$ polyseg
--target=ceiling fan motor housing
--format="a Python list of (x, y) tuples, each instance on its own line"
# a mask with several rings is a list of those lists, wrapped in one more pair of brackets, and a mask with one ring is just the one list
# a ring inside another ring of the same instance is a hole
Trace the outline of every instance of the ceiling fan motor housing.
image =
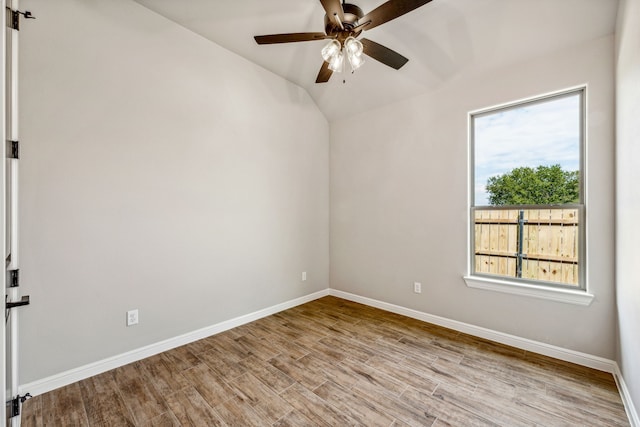
[(362, 27), (356, 31), (352, 29), (357, 26), (359, 19), (365, 15), (362, 9), (355, 5), (347, 3), (342, 4), (344, 19), (342, 22), (343, 29), (341, 29), (336, 19), (336, 17), (325, 15), (325, 31), (327, 35), (336, 36), (339, 41), (343, 42), (349, 36), (357, 37), (362, 31)]

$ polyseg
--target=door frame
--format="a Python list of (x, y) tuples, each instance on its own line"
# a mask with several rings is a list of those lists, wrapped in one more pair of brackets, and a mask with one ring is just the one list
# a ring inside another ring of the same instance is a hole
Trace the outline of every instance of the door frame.
[[(7, 105), (6, 88), (8, 83), (6, 71), (7, 61), (7, 51), (6, 47), (7, 39), (7, 0), (1, 0), (3, 13), (2, 12), (1, 22), (3, 30), (0, 33), (0, 47), (2, 60), (2, 64), (0, 73), (2, 77), (2, 83), (0, 86), (0, 105), (2, 105), (2, 112), (0, 122), (0, 128), (4, 142), (8, 139), (6, 123), (6, 113), (5, 109)], [(0, 197), (0, 222), (2, 225), (0, 228), (0, 241), (4, 252), (6, 245), (6, 194), (6, 172), (5, 168), (6, 162), (6, 143), (1, 143), (2, 162), (0, 162), (0, 188), (2, 192), (2, 197)], [(11, 391), (7, 390), (6, 374), (7, 370), (6, 345), (6, 320), (5, 327), (1, 328), (0, 337), (0, 360), (2, 361), (0, 369), (0, 390), (2, 390), (5, 402), (11, 399)], [(6, 405), (0, 405), (0, 419), (7, 420)], [(0, 275), (1, 285), (7, 296), (6, 279), (6, 273)]]

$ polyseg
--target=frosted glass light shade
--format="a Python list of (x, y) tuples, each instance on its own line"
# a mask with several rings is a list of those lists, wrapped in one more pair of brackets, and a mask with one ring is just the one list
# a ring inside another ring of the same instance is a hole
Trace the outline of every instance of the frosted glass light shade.
[(334, 72), (340, 73), (343, 69), (344, 63), (344, 55), (342, 51), (339, 51), (333, 56), (329, 62), (329, 66), (328, 68)]
[(361, 42), (352, 37), (348, 37), (345, 41), (344, 45), (347, 52), (347, 54), (352, 54), (356, 56), (361, 56), (363, 52), (363, 46)]
[(348, 51), (347, 50), (347, 55), (350, 66), (351, 66), (351, 70), (354, 71), (361, 67), (362, 65), (365, 61), (362, 55), (356, 55)]
[(331, 60), (335, 55), (341, 51), (341, 45), (339, 41), (335, 40), (332, 40), (322, 49), (321, 54), (325, 62), (331, 62)]

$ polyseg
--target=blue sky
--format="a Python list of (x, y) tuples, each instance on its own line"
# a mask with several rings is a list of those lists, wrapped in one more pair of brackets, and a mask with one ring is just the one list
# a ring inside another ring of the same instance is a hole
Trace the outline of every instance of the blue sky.
[(524, 166), (533, 167), (560, 164), (564, 170), (572, 171), (579, 170), (580, 158), (580, 94), (568, 96), (478, 116), (474, 120), (475, 176), (475, 205), (489, 205), (485, 186), (489, 177), (504, 174), (515, 168)]

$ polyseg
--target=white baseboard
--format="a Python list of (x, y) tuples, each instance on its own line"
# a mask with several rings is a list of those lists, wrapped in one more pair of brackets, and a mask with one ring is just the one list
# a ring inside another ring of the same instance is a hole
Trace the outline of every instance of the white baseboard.
[(216, 334), (254, 321), (262, 318), (325, 296), (329, 295), (329, 288), (308, 295), (291, 300), (222, 322), (194, 331), (111, 357), (32, 382), (24, 384), (19, 387), (19, 394), (30, 393), (33, 397), (70, 384), (157, 354)]
[(356, 302), (430, 323), (503, 344), (566, 361), (611, 373), (615, 372), (616, 362), (604, 358), (547, 344), (473, 325), (407, 308), (377, 300), (352, 294), (330, 288), (330, 295)]
[(628, 417), (631, 425), (631, 427), (640, 427), (640, 416), (638, 412), (635, 407), (628, 389), (625, 382), (623, 375), (622, 375), (618, 365), (616, 364), (614, 376), (617, 385), (620, 392), (623, 403)]

